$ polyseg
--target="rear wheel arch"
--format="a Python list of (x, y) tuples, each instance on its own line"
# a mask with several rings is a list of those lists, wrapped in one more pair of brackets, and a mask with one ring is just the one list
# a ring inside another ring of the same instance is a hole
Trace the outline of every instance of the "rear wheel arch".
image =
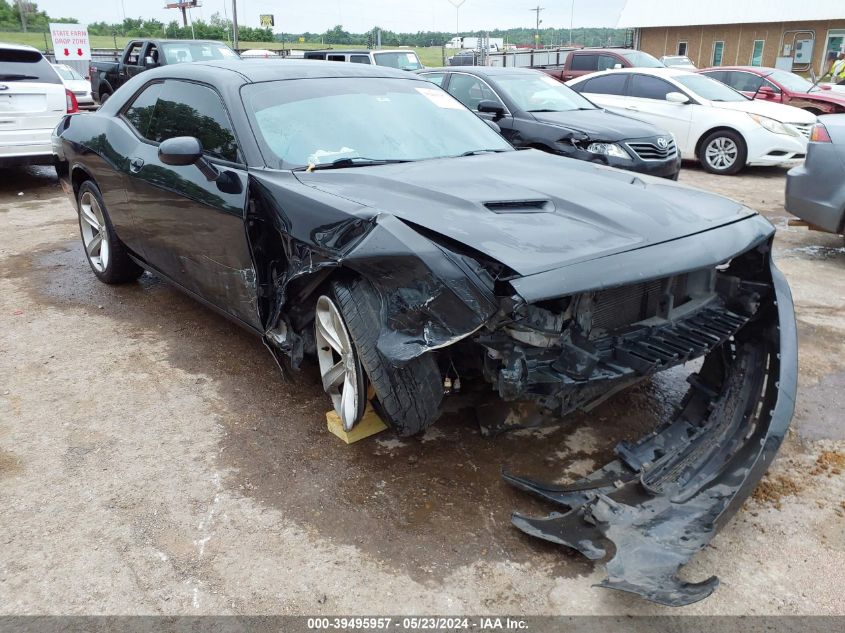
[(87, 169), (80, 165), (75, 165), (71, 168), (70, 175), (70, 179), (73, 190), (75, 200), (78, 199), (79, 189), (83, 183), (90, 180), (96, 185), (96, 181)]

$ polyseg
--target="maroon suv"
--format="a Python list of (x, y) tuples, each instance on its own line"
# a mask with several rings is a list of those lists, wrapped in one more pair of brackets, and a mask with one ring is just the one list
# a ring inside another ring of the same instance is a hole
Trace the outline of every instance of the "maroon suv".
[(804, 109), (816, 115), (838, 113), (845, 113), (845, 93), (832, 91), (827, 87), (817, 86), (797, 74), (774, 68), (742, 66), (728, 67), (704, 68), (698, 72), (724, 83), (752, 98), (790, 105)]

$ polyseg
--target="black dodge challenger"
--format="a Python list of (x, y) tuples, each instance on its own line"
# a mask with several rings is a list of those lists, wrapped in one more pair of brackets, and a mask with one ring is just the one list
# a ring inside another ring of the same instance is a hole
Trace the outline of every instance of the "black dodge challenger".
[(262, 337), (281, 365), (296, 369), (307, 354), (316, 357), (325, 390), (347, 429), (359, 422), (369, 395), (383, 419), (400, 435), (416, 434), (434, 422), (448, 399), (466, 394), (525, 404), (554, 416), (589, 407), (656, 372), (700, 358), (678, 412), (636, 443), (620, 442), (616, 460), (574, 484), (555, 487), (508, 474), (506, 480), (567, 509), (544, 518), (513, 517), (524, 532), (574, 548), (593, 560), (605, 558), (608, 539), (616, 545), (603, 586), (634, 592), (665, 605), (687, 604), (710, 595), (718, 580), (689, 583), (678, 579), (677, 571), (743, 503), (775, 455), (792, 417), (797, 371), (795, 326), (790, 291), (770, 258), (774, 227), (754, 212), (733, 201), (662, 180), (532, 150), (518, 151), (448, 93), (419, 77), (385, 68), (333, 63), (234, 61), (174, 65), (146, 72), (125, 83), (97, 113), (66, 117), (54, 133), (54, 149), (61, 178), (78, 212), (81, 235), (90, 268), (105, 283), (132, 282), (148, 269)]

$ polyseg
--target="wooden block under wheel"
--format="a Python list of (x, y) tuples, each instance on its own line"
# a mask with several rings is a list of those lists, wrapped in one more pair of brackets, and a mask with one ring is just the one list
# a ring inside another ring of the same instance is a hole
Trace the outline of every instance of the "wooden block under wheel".
[(342, 422), (337, 413), (333, 410), (326, 413), (327, 424), (328, 430), (346, 443), (350, 444), (364, 439), (387, 429), (386, 425), (368, 402), (362, 419), (348, 432), (344, 430)]

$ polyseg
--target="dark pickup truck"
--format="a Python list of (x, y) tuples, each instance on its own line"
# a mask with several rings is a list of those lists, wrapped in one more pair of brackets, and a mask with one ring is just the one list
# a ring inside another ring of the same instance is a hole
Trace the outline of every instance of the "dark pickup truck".
[(130, 41), (116, 61), (92, 61), (89, 70), (92, 94), (96, 102), (102, 104), (124, 83), (129, 79), (145, 70), (169, 64), (198, 61), (237, 59), (238, 55), (231, 48), (220, 42), (205, 40), (183, 40), (140, 39)]

